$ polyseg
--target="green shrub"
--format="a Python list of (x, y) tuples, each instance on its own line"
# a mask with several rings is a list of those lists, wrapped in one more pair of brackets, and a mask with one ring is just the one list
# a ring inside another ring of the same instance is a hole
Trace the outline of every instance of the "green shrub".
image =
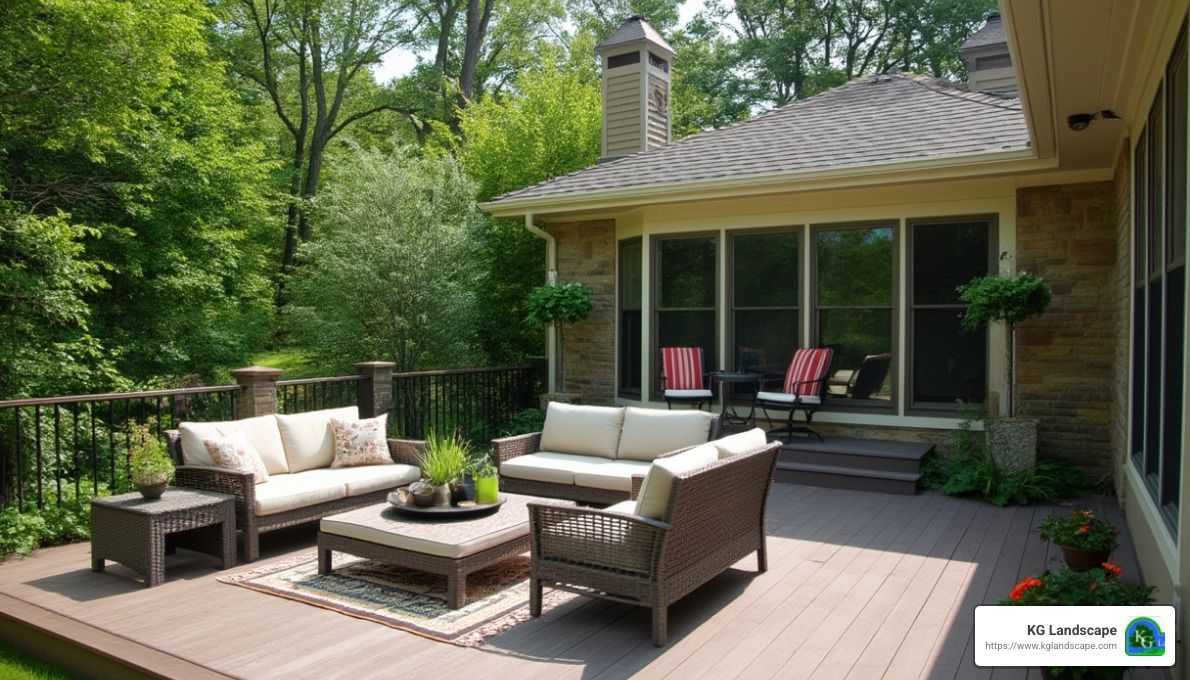
[(14, 506), (0, 510), (0, 560), (12, 554), (27, 555), (37, 548), (83, 541), (89, 539), (90, 504), (88, 495), (77, 498), (67, 498), (60, 502), (50, 502), (44, 509), (19, 512)]
[(502, 426), (500, 431), (502, 437), (513, 436), (535, 432), (539, 432), (543, 429), (545, 418), (545, 411), (538, 408), (528, 408), (522, 410), (507, 420)]

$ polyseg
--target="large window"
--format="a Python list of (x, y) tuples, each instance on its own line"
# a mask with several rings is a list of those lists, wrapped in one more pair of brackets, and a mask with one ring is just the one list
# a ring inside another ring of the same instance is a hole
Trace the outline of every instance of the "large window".
[(718, 235), (694, 235), (657, 237), (654, 242), (654, 297), (655, 323), (652, 364), (654, 368), (653, 389), (659, 389), (659, 367), (658, 348), (673, 346), (703, 347), (705, 370), (718, 369), (717, 316)]
[(833, 348), (835, 354), (827, 390), (834, 403), (894, 408), (893, 387), (895, 268), (894, 228), (890, 225), (821, 226), (814, 230), (815, 266), (814, 292), (816, 345)]
[(1134, 246), (1131, 425), (1133, 459), (1157, 505), (1161, 508), (1171, 530), (1176, 530), (1180, 493), (1185, 366), (1186, 258), (1187, 216), (1187, 97), (1186, 32), (1184, 27), (1166, 71), (1165, 79), (1154, 100), (1142, 133), (1138, 136), (1134, 157)]
[(730, 236), (731, 298), (730, 340), (732, 351), (727, 368), (772, 375), (784, 373), (795, 349), (800, 346), (799, 285), (802, 268), (800, 264), (801, 229), (783, 229), (753, 232), (733, 232)]
[(960, 301), (956, 288), (975, 277), (988, 274), (993, 264), (993, 219), (989, 217), (910, 221), (910, 351), (910, 405), (919, 408), (953, 407), (957, 405), (983, 403), (986, 393), (987, 363), (987, 331), (967, 332), (961, 328), (961, 318), (966, 306)]
[(642, 241), (638, 238), (620, 242), (618, 263), (619, 289), (619, 390), (622, 395), (639, 397), (641, 393), (642, 292)]

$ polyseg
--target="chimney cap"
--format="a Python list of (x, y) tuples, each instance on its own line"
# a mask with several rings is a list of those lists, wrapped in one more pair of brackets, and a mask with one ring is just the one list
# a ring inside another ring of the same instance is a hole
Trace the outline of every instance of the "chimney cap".
[(997, 12), (992, 12), (986, 15), (984, 25), (967, 39), (959, 48), (960, 53), (979, 48), (1002, 45), (1007, 46), (1007, 39), (1003, 25), (1001, 15)]
[(601, 53), (612, 48), (643, 42), (655, 47), (665, 52), (672, 58), (676, 54), (673, 49), (657, 31), (642, 17), (638, 15), (634, 15), (625, 20), (617, 30), (608, 38), (595, 47), (595, 52)]

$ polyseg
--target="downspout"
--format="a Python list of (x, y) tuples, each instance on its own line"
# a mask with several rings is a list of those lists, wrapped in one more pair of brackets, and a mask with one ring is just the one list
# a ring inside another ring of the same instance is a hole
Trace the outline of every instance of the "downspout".
[[(557, 246), (555, 237), (534, 224), (534, 214), (530, 212), (525, 214), (524, 220), (526, 230), (545, 241), (546, 249), (547, 283), (556, 283), (557, 271)], [(556, 338), (555, 329), (551, 326), (546, 329), (546, 352), (548, 365), (547, 382), (547, 391), (551, 393), (556, 392), (557, 381)]]

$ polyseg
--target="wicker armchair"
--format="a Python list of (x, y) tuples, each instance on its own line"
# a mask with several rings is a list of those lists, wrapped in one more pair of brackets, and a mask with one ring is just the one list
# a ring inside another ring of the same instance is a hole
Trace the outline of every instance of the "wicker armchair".
[[(748, 453), (732, 456), (674, 478), (665, 521), (604, 510), (530, 504), (532, 566), (530, 600), (532, 616), (540, 616), (543, 586), (652, 608), (653, 643), (660, 647), (667, 642), (667, 607), (754, 551), (757, 555), (759, 573), (767, 569), (764, 516), (780, 444), (776, 442)], [(638, 493), (641, 479), (634, 479), (633, 497)]]
[[(175, 484), (180, 487), (209, 490), (236, 496), (236, 526), (240, 533), (242, 559), (247, 562), (255, 561), (259, 555), (259, 533), (319, 520), (325, 516), (383, 502), (392, 489), (387, 489), (334, 500), (263, 516), (256, 515), (256, 487), (251, 472), (244, 473), (216, 467), (180, 465), (176, 469)], [(424, 441), (388, 439), (389, 451), (394, 462), (417, 466), (425, 449)], [(176, 461), (181, 459), (181, 447), (178, 432), (166, 431), (169, 448)]]

